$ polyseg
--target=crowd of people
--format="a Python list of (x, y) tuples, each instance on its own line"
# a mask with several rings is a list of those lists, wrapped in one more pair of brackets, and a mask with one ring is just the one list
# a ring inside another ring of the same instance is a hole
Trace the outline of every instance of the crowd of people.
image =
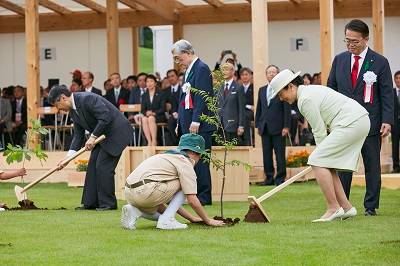
[[(254, 142), (254, 128), (261, 137), (262, 143), (265, 180), (259, 185), (278, 185), (285, 181), (286, 175), (285, 150), (286, 142), (295, 145), (317, 144), (317, 148), (310, 157), (309, 163), (313, 168), (327, 201), (328, 209), (323, 216), (315, 221), (329, 221), (339, 217), (350, 217), (356, 215), (356, 211), (348, 200), (352, 174), (357, 168), (358, 157), (361, 152), (366, 170), (366, 195), (364, 204), (366, 215), (376, 215), (376, 210), (379, 206), (380, 178), (380, 165), (379, 154), (382, 137), (388, 136), (392, 128), (393, 142), (393, 160), (394, 171), (399, 171), (399, 151), (398, 108), (400, 100), (400, 71), (394, 74), (396, 88), (392, 89), (390, 68), (387, 59), (368, 48), (368, 26), (360, 20), (352, 20), (346, 27), (345, 43), (349, 47), (347, 51), (335, 57), (328, 81), (328, 88), (321, 86), (321, 76), (319, 72), (312, 76), (306, 73), (301, 76), (286, 69), (281, 73), (278, 66), (271, 64), (265, 68), (267, 84), (258, 90), (258, 102), (254, 103), (254, 88), (252, 82), (252, 70), (241, 65), (235, 53), (224, 49), (214, 69), (221, 69), (223, 80), (217, 95), (220, 117), (228, 140), (237, 139), (238, 145), (251, 146)], [(168, 70), (164, 79), (158, 74), (141, 73), (122, 79), (119, 73), (113, 73), (104, 83), (104, 96), (101, 89), (93, 87), (94, 75), (90, 72), (74, 71), (70, 88), (57, 87), (48, 95), (50, 87), (42, 91), (42, 105), (52, 104), (64, 111), (75, 110), (71, 118), (79, 124), (80, 136), (76, 141), (76, 133), (71, 145), (75, 150), (83, 145), (83, 136), (85, 129), (91, 133), (85, 145), (93, 149), (92, 143), (101, 132), (94, 121), (111, 122), (107, 114), (99, 114), (95, 104), (100, 108), (117, 111), (124, 104), (141, 106), (140, 111), (120, 114), (121, 125), (126, 126), (123, 116), (135, 126), (133, 130), (143, 133), (144, 139), (138, 134), (125, 134), (124, 139), (139, 135), (134, 142), (140, 145), (156, 146), (164, 143), (169, 146), (177, 146), (181, 135), (194, 134), (201, 136), (200, 142), (203, 150), (209, 149), (213, 144), (212, 136), (215, 128), (200, 119), (201, 114), (209, 115), (210, 111), (201, 95), (190, 93), (190, 87), (197, 88), (211, 95), (213, 80), (209, 67), (196, 56), (190, 43), (181, 39), (172, 46), (172, 54), (175, 63), (183, 68), (181, 73), (174, 69)], [(27, 126), (25, 90), (20, 86), (3, 88), (3, 98), (1, 102), (1, 131), (8, 132), (15, 144), (21, 144)], [(193, 164), (197, 179), (197, 198), (202, 205), (211, 204), (211, 182), (209, 164), (200, 160)], [(104, 206), (97, 201), (97, 197), (84, 192), (82, 202), (84, 209), (98, 208), (116, 209), (116, 201), (110, 189), (110, 199)], [(104, 151), (113, 163), (109, 168), (114, 170), (125, 143), (114, 154)], [(136, 175), (126, 187), (131, 189), (147, 184)], [(73, 96), (75, 92), (87, 92), (103, 96), (92, 97), (89, 93)], [(96, 176), (99, 167), (94, 163), (91, 175)], [(94, 160), (102, 156), (102, 148), (98, 148), (98, 154), (93, 155)], [(134, 224), (125, 221), (125, 228), (134, 228)], [(87, 107), (87, 114), (79, 109), (80, 105)], [(165, 134), (159, 135), (160, 124), (165, 130)], [(88, 123), (87, 116), (93, 116), (93, 124)], [(172, 214), (176, 213), (182, 203), (178, 203)], [(277, 169), (274, 168), (273, 153), (275, 153)], [(118, 126), (114, 126), (113, 131), (118, 132)], [(147, 212), (143, 211), (134, 219)], [(157, 209), (154, 205), (151, 214)], [(126, 190), (128, 200), (130, 191)], [(116, 117), (117, 113), (108, 113)], [(134, 210), (124, 209), (128, 213)], [(114, 141), (118, 144), (118, 136)]]

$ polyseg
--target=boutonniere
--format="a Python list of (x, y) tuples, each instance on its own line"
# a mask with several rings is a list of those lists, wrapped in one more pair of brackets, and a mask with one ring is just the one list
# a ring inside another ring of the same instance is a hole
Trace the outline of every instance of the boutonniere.
[(193, 73), (191, 70), (188, 75), (186, 80), (188, 80), (192, 77)]
[(370, 65), (373, 61), (373, 59), (369, 60), (371, 61), (366, 61), (364, 67), (364, 71), (368, 71), (370, 67)]
[(372, 104), (373, 102), (373, 85), (377, 80), (377, 75), (372, 71), (368, 71), (363, 74), (363, 81), (365, 82), (364, 91), (364, 102), (366, 103), (368, 102)]
[(192, 109), (193, 107), (193, 103), (190, 92), (191, 86), (192, 85), (188, 82), (187, 82), (182, 85), (182, 92), (186, 94), (185, 96), (184, 105), (185, 109)]

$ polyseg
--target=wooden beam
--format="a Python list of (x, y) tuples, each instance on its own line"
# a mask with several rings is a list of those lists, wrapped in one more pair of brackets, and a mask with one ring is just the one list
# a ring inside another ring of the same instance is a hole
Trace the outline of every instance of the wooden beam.
[(166, 0), (133, 0), (137, 3), (141, 5), (167, 20), (174, 21), (177, 19), (176, 16), (176, 12), (178, 11), (176, 7), (176, 1), (174, 0), (164, 1)]
[(17, 14), (23, 16), (25, 16), (25, 12), (24, 8), (18, 5), (6, 0), (0, 0), (0, 6)]
[[(243, 4), (226, 4), (223, 9), (213, 7), (208, 5), (196, 6), (188, 6), (184, 9), (180, 9), (179, 20), (183, 25), (190, 24), (207, 24), (218, 23), (251, 22), (251, 6), (247, 3)], [(52, 13), (44, 13), (40, 14), (40, 31), (56, 31), (71, 30), (94, 29), (102, 29), (106, 28), (105, 13), (96, 13), (92, 11), (82, 11), (62, 16)], [(296, 20), (319, 19), (318, 2), (310, 1), (304, 1), (300, 6), (289, 2), (268, 2), (268, 21), (291, 21)], [(138, 12), (131, 9), (123, 9), (119, 11), (119, 19), (120, 27), (146, 26), (157, 25), (172, 25), (171, 21), (166, 19), (151, 11), (145, 10)], [(334, 6), (334, 18), (371, 17), (372, 4), (372, 0), (347, 0), (339, 3), (335, 1)], [(0, 16), (0, 33), (9, 33), (24, 32), (24, 19), (17, 15)], [(385, 0), (385, 17), (400, 16), (400, 0)]]
[(138, 5), (135, 1), (131, 0), (119, 0), (120, 2), (134, 10), (138, 10), (140, 9)]
[[(183, 24), (179, 21), (178, 21), (173, 24), (173, 43), (181, 39), (183, 39)], [(179, 73), (180, 69), (179, 65), (174, 62), (174, 67)]]
[(99, 13), (106, 13), (106, 8), (103, 6), (91, 0), (73, 0), (73, 1), (78, 3), (90, 9)]
[(333, 5), (333, 0), (319, 0), (320, 22), (320, 52), (321, 60), (320, 58), (321, 66), (321, 80), (323, 85), (326, 85), (328, 76), (330, 71), (331, 63), (333, 59), (333, 55), (334, 47), (333, 43), (334, 37), (333, 38), (334, 28)]
[(69, 9), (64, 7), (49, 0), (39, 0), (39, 5), (40, 5), (57, 13), (63, 15), (70, 14), (74, 13)]
[(25, 0), (25, 26), (26, 30), (25, 35), (26, 67), (26, 76), (27, 98), (28, 99), (27, 104), (28, 122), (32, 119), (37, 119), (37, 107), (40, 97), (40, 82), (39, 75), (40, 71), (39, 58), (39, 21), (38, 4), (38, 0)]
[(107, 58), (108, 76), (115, 72), (119, 73), (119, 19), (118, 8), (117, 4), (118, 0), (107, 0), (107, 7), (106, 11), (107, 19), (106, 17), (107, 31)]
[(372, 0), (372, 16), (373, 24), (374, 42), (373, 40), (374, 46), (374, 50), (382, 55), (384, 51), (383, 43), (384, 45), (384, 0)]
[[(252, 23), (252, 49), (253, 73), (254, 95), (254, 103), (258, 103), (258, 91), (261, 86), (265, 85), (266, 79), (265, 69), (268, 64), (268, 15), (267, 0), (258, 0), (256, 1), (252, 1), (251, 5)], [(261, 140), (260, 136), (256, 133), (255, 140), (255, 148), (261, 148)]]
[(132, 38), (132, 73), (134, 74), (138, 74), (139, 70), (139, 27), (133, 27), (131, 28)]
[(216, 8), (220, 8), (220, 7), (224, 6), (224, 3), (219, 0), (203, 0), (203, 1)]
[(289, 0), (295, 4), (301, 4), (302, 2), (302, 0)]

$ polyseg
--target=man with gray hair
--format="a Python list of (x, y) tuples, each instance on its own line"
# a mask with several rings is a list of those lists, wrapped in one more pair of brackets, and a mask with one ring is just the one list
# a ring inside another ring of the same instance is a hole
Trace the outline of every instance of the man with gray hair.
[[(211, 96), (213, 93), (213, 89), (211, 72), (208, 66), (195, 55), (194, 49), (190, 42), (186, 40), (179, 40), (173, 44), (171, 51), (173, 56), (174, 62), (180, 66), (186, 69), (181, 96), (179, 100), (178, 117), (178, 136), (189, 133), (194, 133), (200, 135), (205, 139), (205, 149), (211, 149), (212, 139), (212, 133), (215, 129), (214, 126), (200, 120), (200, 114), (211, 115), (202, 96), (198, 94), (191, 93), (190, 88), (195, 88), (206, 92)], [(203, 205), (211, 205), (212, 201), (211, 196), (211, 176), (209, 167), (209, 163), (201, 161), (194, 167), (197, 175), (197, 180), (198, 198)]]

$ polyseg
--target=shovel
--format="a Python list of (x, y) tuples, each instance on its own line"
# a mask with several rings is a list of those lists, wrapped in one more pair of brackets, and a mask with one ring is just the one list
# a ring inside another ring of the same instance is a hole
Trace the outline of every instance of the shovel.
[[(16, 196), (19, 202), (27, 199), (27, 196), (26, 191), (37, 184), (38, 183), (49, 176), (53, 173), (58, 170), (58, 165), (50, 170), (42, 176), (27, 185), (23, 188), (17, 185), (14, 188)], [(78, 151), (74, 154), (62, 161), (62, 164), (66, 164), (68, 163), (86, 151), (85, 146)], [(106, 138), (104, 135), (102, 135), (96, 139), (94, 143), (95, 145), (102, 141)]]
[(249, 196), (248, 199), (250, 203), (249, 210), (245, 217), (244, 222), (251, 222), (255, 223), (260, 222), (268, 223), (270, 220), (262, 206), (261, 202), (271, 197), (283, 189), (310, 172), (313, 168), (309, 166), (300, 172), (268, 192), (258, 198), (254, 196)]

